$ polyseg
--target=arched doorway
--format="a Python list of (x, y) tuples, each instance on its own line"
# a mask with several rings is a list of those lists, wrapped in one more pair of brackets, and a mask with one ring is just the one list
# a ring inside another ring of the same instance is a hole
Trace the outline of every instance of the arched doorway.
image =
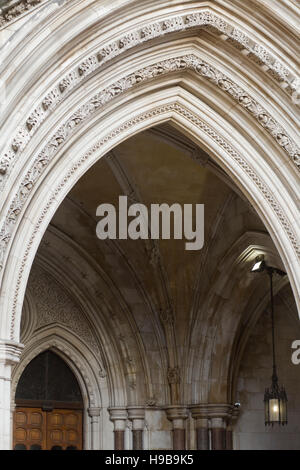
[(24, 371), (17, 386), (15, 402), (16, 408), (14, 415), (13, 448), (17, 450), (82, 450), (82, 415), (83, 405), (81, 393), (78, 383), (73, 373), (61, 358), (53, 352), (48, 350), (40, 354), (30, 362)]

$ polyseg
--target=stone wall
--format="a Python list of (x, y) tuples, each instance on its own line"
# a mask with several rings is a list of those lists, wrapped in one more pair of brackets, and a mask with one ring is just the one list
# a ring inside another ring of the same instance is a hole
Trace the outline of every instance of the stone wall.
[(296, 311), (290, 310), (290, 305), (287, 301), (287, 296), (283, 294), (276, 297), (275, 306), (275, 335), (276, 359), (278, 371), (279, 385), (285, 385), (288, 399), (288, 425), (283, 427), (264, 427), (264, 405), (263, 401), (265, 388), (271, 386), (272, 364), (271, 322), (269, 310), (262, 314), (249, 340), (245, 350), (239, 373), (238, 386), (238, 397), (241, 403), (241, 414), (235, 429), (235, 449), (277, 449), (300, 450), (300, 365), (294, 365), (291, 360), (292, 352), (291, 345), (293, 341), (300, 338), (299, 322), (296, 316)]

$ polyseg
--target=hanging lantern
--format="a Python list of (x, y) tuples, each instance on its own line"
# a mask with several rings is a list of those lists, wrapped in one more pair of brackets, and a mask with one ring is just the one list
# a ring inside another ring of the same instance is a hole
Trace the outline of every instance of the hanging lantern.
[(284, 387), (279, 388), (278, 383), (278, 379), (275, 371), (272, 377), (272, 384), (271, 388), (266, 388), (264, 397), (265, 409), (265, 425), (272, 425), (276, 424), (283, 425), (287, 424), (287, 396)]
[(255, 263), (250, 272), (259, 272), (266, 271), (269, 276), (270, 284), (271, 315), (272, 329), (272, 350), (273, 368), (272, 383), (271, 387), (266, 389), (264, 394), (265, 414), (265, 425), (272, 425), (276, 424), (283, 425), (287, 424), (287, 396), (284, 387), (279, 388), (278, 383), (277, 371), (275, 359), (274, 311), (273, 284), (273, 274), (276, 273), (283, 277), (286, 273), (276, 268), (268, 266), (265, 261), (263, 255), (256, 257)]

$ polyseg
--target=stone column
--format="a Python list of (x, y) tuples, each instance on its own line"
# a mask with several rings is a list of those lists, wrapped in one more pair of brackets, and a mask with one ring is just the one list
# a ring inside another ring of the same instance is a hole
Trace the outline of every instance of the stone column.
[(13, 366), (18, 362), (23, 348), (22, 344), (12, 341), (0, 340), (0, 450), (10, 450), (12, 447), (12, 424), (11, 395), (11, 374)]
[(125, 445), (124, 440), (124, 436), (127, 418), (127, 411), (125, 407), (110, 407), (109, 410), (110, 416), (110, 420), (113, 421), (114, 425), (114, 449), (117, 450), (124, 450)]
[[(226, 424), (232, 413), (233, 405), (223, 404), (201, 404), (191, 406), (192, 417), (196, 420), (195, 424), (197, 435), (197, 449), (226, 450)], [(211, 445), (209, 441), (208, 424), (210, 421), (211, 437)]]
[(91, 450), (99, 450), (99, 443), (100, 439), (99, 432), (99, 418), (101, 410), (101, 408), (94, 407), (88, 409), (88, 414), (91, 419), (90, 421), (91, 425)]
[(165, 409), (168, 419), (172, 422), (173, 432), (173, 450), (185, 450), (185, 421), (188, 417), (188, 413), (186, 408), (179, 405), (175, 405), (169, 407)]
[(133, 446), (133, 450), (143, 450), (143, 434), (145, 422), (145, 411), (144, 407), (138, 406), (131, 406), (127, 407), (128, 415), (129, 420), (132, 422), (132, 428)]
[(226, 424), (223, 417), (214, 417), (212, 418), (211, 419), (211, 424), (212, 446), (212, 450), (225, 450), (226, 448)]
[(226, 430), (226, 450), (232, 450), (233, 448), (233, 433), (230, 425)]
[(226, 450), (233, 450), (233, 430), (237, 420), (239, 416), (240, 411), (239, 407), (234, 407), (230, 416), (227, 422), (226, 437)]
[(197, 419), (196, 422), (196, 428), (197, 448), (199, 450), (209, 450), (209, 439), (208, 420), (206, 419)]

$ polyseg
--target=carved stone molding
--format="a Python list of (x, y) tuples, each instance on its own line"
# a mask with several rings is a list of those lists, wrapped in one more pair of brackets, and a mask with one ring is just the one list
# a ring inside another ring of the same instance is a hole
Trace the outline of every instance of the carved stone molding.
[(101, 412), (101, 408), (99, 407), (93, 407), (91, 408), (92, 407), (88, 408), (88, 413), (89, 417), (93, 418), (96, 419), (94, 418), (99, 418)]
[(2, 364), (9, 365), (13, 365), (18, 362), (24, 346), (23, 344), (14, 341), (6, 340), (0, 340), (0, 363)]
[(178, 367), (173, 367), (175, 368), (169, 368), (167, 374), (167, 379), (169, 384), (179, 384), (180, 382), (180, 371)]
[[(212, 32), (224, 35), (231, 42), (235, 44), (238, 48), (247, 50), (263, 64), (268, 66), (268, 68), (274, 72), (274, 77), (280, 81), (285, 81), (289, 83), (293, 89), (295, 77), (288, 67), (262, 45), (256, 42), (243, 31), (224, 20), (221, 16), (211, 12), (208, 8), (201, 11), (193, 13), (169, 17), (154, 23), (150, 23), (142, 27), (132, 31), (110, 43), (108, 43), (104, 46), (96, 53), (87, 57), (71, 72), (59, 82), (58, 87), (62, 93), (80, 77), (89, 74), (102, 64), (131, 48), (142, 43), (161, 36), (177, 31), (182, 31), (193, 28), (206, 28)], [(16, 0), (9, 3), (8, 7), (3, 7), (0, 17), (0, 27), (4, 26), (35, 6), (39, 5), (46, 2), (46, 0)], [(52, 104), (51, 96), (52, 92), (43, 100), (43, 106), (45, 109)]]
[(192, 70), (198, 75), (208, 80), (233, 98), (241, 106), (253, 116), (257, 121), (275, 140), (278, 145), (287, 153), (298, 169), (300, 169), (300, 150), (283, 129), (263, 107), (246, 92), (225, 75), (201, 59), (192, 54), (173, 58), (159, 62), (128, 75), (100, 92), (77, 110), (56, 132), (40, 153), (34, 158), (34, 162), (21, 183), (18, 191), (11, 202), (10, 207), (0, 231), (0, 269), (2, 269), (5, 250), (12, 236), (17, 219), (34, 186), (43, 172), (58, 150), (74, 132), (78, 126), (82, 124), (103, 106), (124, 92), (132, 88), (139, 83), (148, 81), (158, 76), (185, 70)]
[(159, 315), (160, 319), (163, 324), (172, 326), (174, 323), (174, 315), (173, 310), (170, 306), (169, 308), (161, 309), (159, 311)]
[(219, 418), (229, 419), (232, 415), (234, 409), (233, 405), (227, 404), (199, 404), (197, 405), (190, 405), (189, 408), (191, 412), (194, 419)]
[[(272, 75), (280, 81), (285, 80), (292, 91), (298, 88), (298, 78), (279, 59), (274, 56), (263, 46), (250, 39), (244, 32), (232, 26), (221, 18), (208, 10), (204, 10), (198, 13), (173, 17), (153, 23), (133, 31), (113, 42), (106, 45), (98, 52), (87, 57), (58, 82), (56, 86), (47, 93), (40, 103), (27, 118), (25, 124), (19, 127), (15, 136), (6, 151), (0, 158), (0, 183), (4, 181), (4, 177), (8, 172), (15, 159), (16, 155), (24, 149), (34, 133), (49, 114), (68, 94), (72, 89), (80, 84), (89, 75), (106, 63), (123, 52), (147, 41), (177, 31), (182, 31), (192, 28), (205, 27), (224, 35), (233, 42), (240, 45), (247, 50), (250, 58), (252, 57), (272, 71)], [(110, 101), (109, 93), (119, 94), (119, 83), (112, 85), (107, 91), (106, 100)], [(270, 116), (263, 113), (259, 118), (262, 125), (267, 128)], [(56, 142), (51, 142), (54, 146), (64, 140), (64, 133), (57, 133)], [(283, 147), (290, 142), (285, 142), (285, 131), (283, 135), (278, 137), (279, 142)], [(79, 110), (79, 116), (74, 115), (72, 125), (77, 124), (81, 119)], [(94, 105), (93, 101), (86, 105), (86, 112), (90, 108), (94, 109)], [(137, 76), (134, 83), (138, 83), (143, 78)], [(246, 96), (241, 104), (245, 106)], [(298, 148), (298, 166), (300, 158)], [(222, 86), (226, 89), (225, 81)], [(249, 109), (251, 104), (249, 101)]]
[(73, 363), (83, 380), (87, 393), (87, 397), (90, 408), (99, 407), (98, 400), (95, 395), (95, 389), (96, 385), (92, 382), (94, 378), (92, 373), (88, 369), (82, 358), (78, 357), (78, 351), (72, 348), (60, 338), (49, 338), (41, 345), (26, 353), (24, 358), (21, 362), (13, 376), (12, 389), (12, 396), (13, 403), (18, 382), (27, 365), (39, 354), (49, 349), (54, 349), (60, 352)]
[(26, 247), (18, 274), (17, 282), (15, 288), (13, 304), (11, 316), (11, 338), (14, 339), (15, 327), (16, 313), (20, 288), (22, 284), (23, 273), (35, 238), (40, 228), (47, 213), (55, 202), (57, 202), (57, 197), (66, 184), (77, 172), (84, 163), (96, 152), (117, 136), (128, 130), (142, 121), (151, 119), (156, 116), (171, 112), (177, 113), (188, 120), (191, 124), (195, 125), (221, 146), (226, 152), (240, 167), (255, 184), (271, 207), (280, 222), (292, 245), (297, 255), (300, 256), (300, 248), (298, 240), (282, 208), (274, 195), (243, 157), (235, 151), (233, 147), (197, 116), (181, 105), (177, 103), (171, 103), (157, 107), (150, 111), (142, 113), (124, 123), (112, 130), (83, 155), (77, 161), (58, 183), (51, 196), (44, 207), (41, 209), (39, 218), (34, 228)]
[(147, 397), (146, 404), (149, 407), (155, 407), (157, 404), (157, 398), (154, 396), (152, 396), (148, 398)]
[(15, 20), (25, 13), (31, 10), (35, 7), (43, 3), (46, 3), (47, 0), (13, 0), (15, 1), (10, 1), (0, 9), (1, 14), (0, 15), (0, 28), (4, 27), (10, 22)]

